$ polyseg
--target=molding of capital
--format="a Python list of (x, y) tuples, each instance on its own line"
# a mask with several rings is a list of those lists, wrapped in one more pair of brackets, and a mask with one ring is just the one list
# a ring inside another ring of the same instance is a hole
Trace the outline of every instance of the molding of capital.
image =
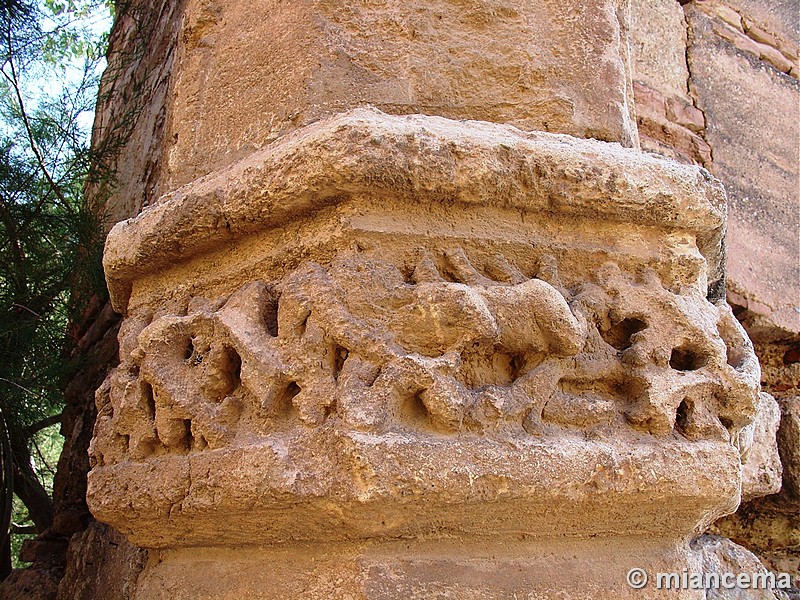
[(722, 248), (726, 217), (726, 197), (721, 184), (704, 169), (671, 161), (612, 143), (541, 132), (524, 132), (512, 126), (418, 115), (392, 116), (371, 108), (359, 108), (315, 123), (288, 135), (230, 167), (197, 180), (165, 196), (135, 218), (115, 224), (106, 241), (104, 264), (114, 309), (125, 313), (133, 279), (259, 232), (279, 228), (311, 212), (361, 196), (401, 198), (406, 202), (504, 207), (534, 214), (575, 216), (686, 231), (697, 236), (699, 249), (709, 264), (709, 284), (723, 277), (724, 259)]

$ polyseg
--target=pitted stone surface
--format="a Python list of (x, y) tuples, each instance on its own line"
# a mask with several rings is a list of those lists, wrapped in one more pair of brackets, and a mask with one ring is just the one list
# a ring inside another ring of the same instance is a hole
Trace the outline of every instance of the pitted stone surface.
[(553, 427), (632, 428), (658, 436), (677, 430), (686, 438), (729, 440), (756, 414), (752, 389), (759, 371), (748, 342), (728, 309), (710, 304), (699, 291), (686, 289), (682, 295), (664, 289), (655, 272), (644, 272), (642, 278), (627, 276), (613, 262), (603, 266), (594, 279), (570, 291), (563, 287), (552, 256), (545, 256), (541, 276), (551, 279), (529, 278), (499, 254), (483, 267), (492, 277), (480, 273), (460, 247), (440, 256), (425, 252), (408, 276), (388, 261), (364, 258), (358, 250), (341, 253), (328, 268), (309, 261), (277, 282), (252, 282), (223, 300), (192, 299), (185, 315), (165, 315), (140, 330), (125, 328), (123, 346), (134, 348), (113, 377), (94, 449), (100, 465), (171, 452), (222, 448), (238, 437), (269, 434), (281, 419), (297, 418), (297, 425), (318, 426), (334, 414), (350, 429), (381, 432), (405, 426), (444, 433), (473, 431), (480, 434), (514, 428), (539, 436)]
[(391, 117), (372, 110), (359, 110), (302, 129), (234, 167), (187, 186), (111, 232), (105, 260), (117, 307), (128, 312), (120, 334), (122, 363), (99, 392), (89, 497), (94, 513), (147, 547), (419, 538), (547, 536), (652, 535), (686, 536), (735, 508), (740, 494), (739, 455), (749, 449), (741, 432), (755, 416), (759, 370), (752, 347), (728, 308), (706, 299), (716, 278), (725, 213), (723, 193), (707, 173), (607, 144), (547, 134), (527, 134), (511, 127), (428, 117)]

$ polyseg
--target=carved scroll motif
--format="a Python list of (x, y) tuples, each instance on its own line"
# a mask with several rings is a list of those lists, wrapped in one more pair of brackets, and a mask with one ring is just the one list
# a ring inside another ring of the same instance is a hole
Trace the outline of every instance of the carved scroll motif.
[(555, 259), (545, 257), (533, 279), (500, 255), (476, 267), (461, 248), (444, 253), (426, 253), (408, 269), (352, 251), (343, 253), (328, 267), (309, 261), (276, 283), (253, 282), (215, 303), (193, 298), (182, 315), (128, 318), (121, 334), (123, 361), (98, 393), (99, 414), (92, 452), (98, 466), (169, 453), (201, 452), (276, 434), (291, 428), (339, 427), (376, 433), (413, 430), (421, 435), (546, 436), (571, 431), (597, 435), (679, 435), (691, 439), (722, 439), (737, 443), (738, 433), (754, 414), (758, 368), (748, 341), (728, 309), (708, 302), (695, 288), (667, 290), (653, 271), (631, 276), (610, 263), (584, 283), (569, 288), (560, 281)]

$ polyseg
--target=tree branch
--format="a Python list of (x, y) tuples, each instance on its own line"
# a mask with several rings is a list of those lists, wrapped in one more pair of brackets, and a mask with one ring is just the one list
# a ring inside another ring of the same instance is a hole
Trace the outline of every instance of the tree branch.
[(14, 91), (20, 109), (20, 113), (27, 136), (31, 150), (50, 187), (52, 192), (62, 204), (67, 211), (72, 212), (70, 205), (55, 181), (52, 177), (44, 161), (44, 158), (40, 151), (36, 142), (27, 112), (25, 108), (25, 102), (21, 92), (18, 75), (14, 64), (13, 53), (13, 41), (11, 29), (10, 27), (7, 33), (7, 42), (8, 52), (7, 63), (11, 71), (11, 77), (1, 68), (0, 72), (10, 84)]
[(21, 390), (33, 395), (37, 396), (43, 399), (48, 399), (45, 395), (25, 387), (11, 380), (1, 377), (0, 376), (0, 381), (4, 382), (16, 387)]
[(25, 505), (31, 518), (35, 525), (37, 533), (42, 533), (52, 524), (54, 515), (53, 503), (48, 492), (43, 486), (31, 465), (27, 448), (18, 447), (12, 449), (14, 456), (14, 471), (13, 476), (14, 492)]
[(44, 418), (26, 428), (25, 433), (27, 438), (29, 438), (36, 433), (50, 426), (60, 423), (63, 415), (63, 413), (59, 413), (54, 415)]

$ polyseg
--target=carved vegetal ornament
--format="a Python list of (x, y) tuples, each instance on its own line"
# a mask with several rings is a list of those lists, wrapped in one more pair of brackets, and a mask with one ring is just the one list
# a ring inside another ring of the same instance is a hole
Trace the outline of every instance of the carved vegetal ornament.
[[(306, 580), (309, 597), (324, 597), (329, 573), (340, 572), (341, 588), (360, 598), (424, 597), (426, 576), (465, 590), (464, 576), (491, 563), (497, 575), (474, 585), (475, 597), (500, 598), (505, 590), (554, 589), (544, 548), (586, 560), (586, 598), (629, 597), (623, 573), (639, 559), (664, 568), (687, 563), (689, 538), (740, 501), (739, 463), (756, 406), (759, 370), (749, 342), (726, 305), (716, 300), (726, 208), (720, 185), (703, 171), (603, 142), (521, 131), (512, 127), (358, 109), (291, 133), (235, 165), (179, 189), (131, 221), (116, 225), (106, 247), (106, 268), (115, 307), (126, 315), (120, 335), (121, 362), (100, 390), (89, 489), (91, 510), (141, 545), (162, 552), (162, 562), (146, 571), (143, 598), (163, 597), (164, 583), (195, 564), (194, 550), (251, 547), (276, 576), (264, 579), (245, 558), (228, 558), (251, 575), (227, 586), (246, 597), (292, 597), (292, 586)], [(592, 559), (600, 543), (620, 574)]]

